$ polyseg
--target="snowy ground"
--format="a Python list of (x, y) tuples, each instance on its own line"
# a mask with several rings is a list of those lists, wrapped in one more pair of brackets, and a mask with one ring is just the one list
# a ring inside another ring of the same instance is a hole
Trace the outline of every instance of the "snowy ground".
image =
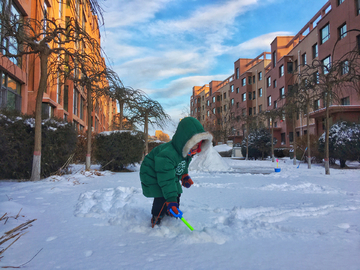
[[(224, 172), (194, 170), (189, 173), (196, 184), (189, 189), (184, 190), (180, 206), (185, 218), (196, 230), (190, 231), (179, 219), (171, 218), (164, 219), (161, 226), (150, 228), (150, 211), (152, 200), (142, 195), (137, 166), (135, 172), (127, 173), (95, 172), (84, 172), (82, 166), (73, 166), (71, 175), (51, 177), (35, 183), (7, 181), (0, 181), (0, 217), (6, 212), (9, 219), (0, 223), (0, 235), (29, 220), (36, 219), (21, 238), (5, 251), (0, 261), (0, 266), (19, 266), (27, 262), (22, 269), (87, 269), (254, 269), (327, 269), (360, 269), (360, 169), (331, 170), (331, 176), (325, 176), (323, 166), (313, 166), (310, 171), (303, 162), (299, 168), (288, 159), (279, 161), (280, 173), (274, 173), (275, 164), (270, 161), (248, 161), (223, 158), (230, 169)], [(5, 249), (10, 240), (0, 247)], [(39, 250), (41, 250), (32, 260), (28, 262)]]

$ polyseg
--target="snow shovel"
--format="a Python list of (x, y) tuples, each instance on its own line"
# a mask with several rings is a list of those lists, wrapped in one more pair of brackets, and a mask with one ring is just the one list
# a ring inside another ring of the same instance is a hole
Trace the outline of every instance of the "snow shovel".
[(194, 229), (182, 216), (183, 215), (182, 211), (178, 209), (179, 214), (175, 214), (171, 208), (170, 210), (171, 214), (175, 217), (176, 217), (180, 218), (191, 231), (195, 230)]
[(306, 152), (307, 150), (307, 146), (306, 149), (305, 149), (302, 157), (300, 161), (299, 160), (299, 164), (297, 168), (299, 168), (302, 158), (303, 159)]

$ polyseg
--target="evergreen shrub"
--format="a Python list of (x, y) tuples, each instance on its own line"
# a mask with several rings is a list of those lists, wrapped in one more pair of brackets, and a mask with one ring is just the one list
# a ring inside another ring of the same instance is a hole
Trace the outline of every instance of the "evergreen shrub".
[[(76, 163), (85, 163), (86, 161), (87, 147), (87, 135), (86, 131), (80, 131), (77, 136), (77, 140), (74, 157), (73, 156), (73, 161)], [(92, 133), (91, 146), (91, 161), (92, 163), (96, 163), (95, 156), (94, 158), (95, 140), (95, 133)]]
[[(340, 159), (340, 167), (344, 169), (346, 160), (360, 160), (360, 124), (357, 124), (344, 121), (340, 121), (331, 126), (329, 133), (329, 158), (336, 159)], [(325, 133), (323, 133), (321, 137), (320, 135), (318, 149), (320, 153), (324, 154), (325, 150)]]
[(101, 166), (101, 170), (122, 171), (128, 165), (137, 163), (142, 160), (143, 154), (145, 147), (143, 137), (143, 133), (139, 132), (129, 131), (114, 131), (112, 132), (104, 132), (96, 135), (95, 140), (95, 149), (94, 154), (97, 161)]
[[(13, 114), (6, 112), (1, 112), (0, 117), (0, 179), (29, 179), (31, 175), (34, 146), (34, 130), (35, 120), (31, 116), (25, 115)], [(48, 119), (43, 121), (42, 126), (42, 144), (41, 167), (41, 177), (47, 177), (61, 168), (73, 152), (76, 144), (76, 134), (71, 124), (66, 122), (53, 119)]]
[[(271, 133), (267, 130), (269, 129), (262, 128), (261, 129), (257, 129), (253, 130), (249, 133), (248, 137), (243, 140), (241, 144), (241, 148), (242, 154), (245, 158), (246, 154), (246, 143), (247, 139), (249, 140), (248, 147), (248, 155), (249, 159), (255, 159), (255, 160), (260, 158), (262, 159), (270, 155), (271, 153)], [(275, 137), (273, 140), (273, 144), (275, 145), (277, 141)]]

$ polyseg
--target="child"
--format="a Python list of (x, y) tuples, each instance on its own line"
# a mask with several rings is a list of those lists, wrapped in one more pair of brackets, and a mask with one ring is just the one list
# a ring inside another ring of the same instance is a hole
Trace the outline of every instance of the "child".
[(156, 224), (160, 224), (161, 220), (165, 214), (172, 216), (170, 209), (176, 214), (178, 214), (180, 199), (180, 195), (182, 192), (181, 182), (183, 187), (189, 188), (193, 183), (188, 174), (188, 167), (191, 160), (194, 155), (209, 148), (212, 143), (212, 136), (209, 132), (205, 132), (203, 127), (197, 119), (191, 117), (187, 117), (181, 120), (171, 141), (156, 147), (145, 157), (141, 165), (140, 172), (140, 177), (144, 196), (154, 198), (151, 214), (152, 214), (152, 228)]

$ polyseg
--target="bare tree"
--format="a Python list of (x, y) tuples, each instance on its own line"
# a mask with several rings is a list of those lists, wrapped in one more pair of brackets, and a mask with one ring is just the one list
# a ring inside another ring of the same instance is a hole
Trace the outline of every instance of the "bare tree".
[[(22, 18), (13, 15), (10, 11), (10, 6), (7, 6), (0, 15), (0, 19), (2, 35), (5, 39), (10, 40), (17, 46), (16, 50), (7, 46), (4, 42), (0, 46), (3, 56), (20, 60), (23, 56), (32, 54), (39, 58), (40, 66), (40, 79), (36, 97), (35, 118), (35, 131), (34, 150), (31, 180), (34, 181), (40, 180), (41, 166), (41, 112), (43, 95), (46, 90), (49, 76), (49, 71), (52, 71), (61, 69), (59, 65), (59, 55), (63, 54), (71, 48), (75, 48), (81, 42), (86, 43), (91, 49), (93, 39), (81, 28), (76, 20), (72, 19), (67, 23), (61, 20), (47, 20), (46, 13), (42, 19)], [(101, 12), (96, 0), (92, 0), (94, 11)], [(56, 74), (51, 75), (56, 76)]]
[(153, 126), (157, 125), (163, 128), (168, 120), (170, 120), (170, 115), (166, 114), (163, 108), (160, 103), (149, 98), (147, 95), (143, 94), (143, 95), (139, 97), (136, 107), (132, 108), (132, 112), (131, 121), (138, 124), (140, 123), (143, 124), (144, 128), (145, 151), (145, 155), (148, 154), (148, 140), (149, 124)]
[(340, 103), (340, 100), (343, 96), (345, 91), (355, 91), (359, 94), (360, 70), (359, 66), (360, 60), (360, 56), (357, 48), (343, 55), (336, 60), (332, 60), (330, 56), (322, 60), (315, 60), (309, 65), (301, 71), (302, 87), (311, 91), (313, 96), (323, 99), (323, 106), (325, 110), (325, 172), (328, 176), (330, 173), (329, 158), (329, 140), (330, 116), (330, 109), (333, 105), (333, 102)]

